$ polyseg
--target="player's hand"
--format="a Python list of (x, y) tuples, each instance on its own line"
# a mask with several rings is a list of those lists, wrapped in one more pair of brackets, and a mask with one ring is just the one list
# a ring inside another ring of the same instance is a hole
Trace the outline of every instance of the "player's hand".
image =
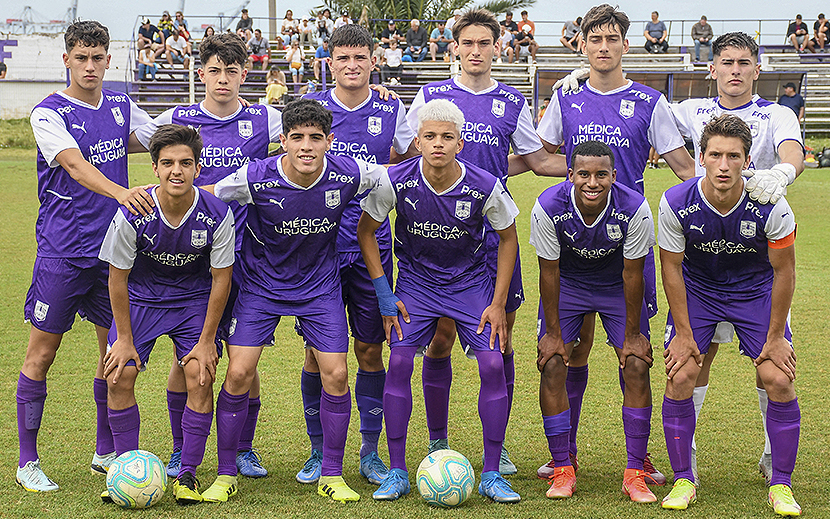
[(243, 108), (247, 108), (251, 106), (251, 103), (244, 98), (240, 96), (238, 98), (239, 102)]
[(569, 355), (566, 349), (563, 341), (561, 335), (556, 336), (546, 333), (539, 341), (537, 345), (537, 369), (542, 372), (547, 362), (555, 355), (560, 355), (566, 367), (569, 363)]
[[(391, 316), (382, 314), (383, 324), (385, 332), (387, 344), (391, 344), (391, 330), (394, 328), (397, 333), (398, 341), (402, 340), (404, 338), (401, 329), (399, 320), (397, 315)], [(406, 323), (410, 323), (410, 318), (407, 309), (402, 301), (398, 300), (395, 304), (399, 313)]]
[(580, 81), (587, 79), (590, 74), (590, 68), (578, 68), (557, 81), (552, 88), (552, 92), (554, 93), (561, 88), (563, 96), (564, 95), (577, 90), (579, 86)]
[(119, 194), (116, 199), (118, 203), (124, 206), (134, 215), (140, 214), (144, 217), (153, 211), (154, 203), (151, 195), (146, 191), (146, 187), (124, 188)]
[(217, 350), (216, 344), (210, 341), (200, 341), (193, 349), (178, 362), (179, 366), (184, 368), (189, 361), (193, 360), (197, 362), (199, 366), (199, 384), (203, 387), (207, 381), (212, 385), (215, 380), (216, 370), (219, 358)]
[(796, 355), (792, 346), (784, 337), (779, 337), (772, 340), (768, 339), (763, 346), (761, 354), (753, 361), (756, 367), (765, 361), (770, 360), (787, 375), (790, 381), (794, 381), (796, 374)]
[(489, 342), (489, 347), (491, 351), (495, 348), (495, 343), (497, 336), (499, 339), (499, 348), (503, 354), (506, 346), (505, 340), (507, 327), (504, 305), (495, 305), (491, 304), (482, 311), (480, 322), (476, 332), (477, 334), (481, 334), (485, 327), (486, 323), (490, 322), (491, 328)]
[(622, 347), (620, 357), (620, 367), (625, 368), (626, 361), (629, 356), (634, 356), (642, 360), (647, 363), (650, 368), (653, 364), (653, 352), (651, 344), (642, 333), (638, 333), (632, 336), (626, 335)]
[(137, 369), (141, 370), (141, 361), (134, 345), (131, 341), (117, 339), (104, 356), (104, 377), (107, 378), (114, 370), (113, 384), (116, 384), (124, 368), (130, 360), (134, 360)]
[(670, 379), (692, 358), (699, 367), (702, 367), (703, 361), (699, 350), (692, 336), (690, 335), (683, 335), (677, 334), (671, 341), (665, 350), (663, 355), (665, 360), (667, 377)]
[(380, 98), (384, 101), (388, 101), (390, 98), (394, 100), (399, 98), (399, 95), (395, 92), (388, 89), (382, 85), (370, 84), (369, 88), (378, 92)]
[(772, 168), (765, 170), (745, 170), (742, 175), (747, 179), (745, 188), (752, 200), (757, 200), (760, 204), (772, 203), (776, 203), (786, 191), (786, 187), (795, 180), (795, 167), (788, 163), (775, 164)]

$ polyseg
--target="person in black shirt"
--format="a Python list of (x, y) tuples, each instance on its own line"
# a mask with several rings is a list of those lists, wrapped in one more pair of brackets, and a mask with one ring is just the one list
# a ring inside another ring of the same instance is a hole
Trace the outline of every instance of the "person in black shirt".
[(513, 15), (512, 11), (507, 11), (505, 14), (505, 20), (501, 21), (499, 25), (505, 26), (508, 31), (515, 36), (518, 34), (519, 30), (517, 23), (513, 19)]
[(798, 14), (794, 22), (789, 25), (787, 33), (787, 37), (798, 52), (804, 52), (805, 49), (811, 52), (815, 52), (813, 43), (809, 36), (807, 24), (803, 22), (801, 14)]
[(252, 30), (253, 20), (249, 16), (247, 9), (241, 9), (241, 16), (239, 21), (236, 27), (236, 31), (243, 30)]

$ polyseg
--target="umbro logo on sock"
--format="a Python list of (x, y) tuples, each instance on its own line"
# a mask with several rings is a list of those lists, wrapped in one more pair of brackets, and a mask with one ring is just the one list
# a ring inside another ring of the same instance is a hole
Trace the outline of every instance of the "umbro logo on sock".
[(376, 416), (382, 413), (383, 412), (383, 408), (379, 407), (377, 407), (367, 411), (371, 414), (375, 416)]

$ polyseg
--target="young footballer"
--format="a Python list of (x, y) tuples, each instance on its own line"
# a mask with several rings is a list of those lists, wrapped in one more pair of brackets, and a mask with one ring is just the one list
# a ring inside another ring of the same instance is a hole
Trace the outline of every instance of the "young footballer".
[[(517, 240), (514, 220), (518, 210), (499, 179), (471, 164), (455, 158), (465, 145), (461, 137), (465, 122), (461, 110), (447, 99), (429, 101), (419, 109), (417, 145), (422, 156), (391, 167), (381, 178), (377, 186), (361, 204), (364, 212), (358, 225), (358, 240), (376, 291), (391, 352), (384, 396), (387, 441), (389, 446), (391, 471), (373, 496), (377, 500), (394, 500), (410, 492), (410, 486), (405, 458), (407, 430), (412, 408), (411, 378), (415, 353), (429, 343), (441, 318), (453, 318), (466, 353), (478, 361), (480, 379), (479, 410), (483, 429), (485, 457), (479, 493), (498, 502), (518, 502), (520, 497), (499, 473), (499, 462), (507, 420), (508, 398), (502, 354), (506, 329), (505, 306), (517, 251)], [(396, 211), (396, 254), (399, 260), (396, 293), (392, 292), (382, 264), (375, 232), (394, 207)], [(499, 237), (497, 273), (495, 283), (488, 270), (484, 243), (485, 217)]]
[(705, 175), (669, 189), (660, 200), (659, 239), (663, 283), (669, 305), (664, 354), (668, 378), (663, 406), (663, 422), (668, 452), (675, 478), (674, 488), (663, 500), (662, 507), (672, 509), (684, 509), (696, 499), (696, 482), (691, 463), (691, 446), (695, 428), (694, 387), (718, 324), (723, 321), (731, 322), (740, 341), (741, 353), (753, 359), (755, 369), (768, 394), (766, 429), (771, 442), (772, 470), (768, 500), (776, 513), (789, 516), (800, 515), (801, 511), (792, 494), (791, 477), (795, 465), (800, 427), (800, 412), (794, 388), (796, 361), (788, 319), (795, 283), (795, 221), (791, 209), (783, 197), (774, 204), (760, 204), (748, 198), (741, 173), (751, 162), (752, 133), (749, 126), (736, 116), (727, 114), (709, 122), (701, 135), (699, 161), (707, 171)]
[(105, 236), (99, 257), (109, 264), (109, 290), (114, 319), (109, 335), (104, 371), (109, 387), (108, 414), (113, 433), (116, 454), (139, 448), (140, 418), (134, 388), (138, 372), (144, 369), (158, 337), (168, 334), (175, 346), (175, 353), (186, 379), (187, 401), (182, 420), (183, 438), (180, 471), (172, 487), (176, 500), (181, 505), (202, 502), (194, 472), (202, 460), (213, 417), (213, 385), (218, 357), (217, 329), (230, 291), (235, 237), (233, 213), (229, 207), (210, 193), (197, 189), (193, 184), (201, 169), (198, 163), (202, 145), (198, 132), (191, 128), (173, 124), (160, 126), (148, 143), (159, 186), (148, 190), (156, 203), (153, 212), (146, 216), (130, 214), (125, 208), (116, 213)]

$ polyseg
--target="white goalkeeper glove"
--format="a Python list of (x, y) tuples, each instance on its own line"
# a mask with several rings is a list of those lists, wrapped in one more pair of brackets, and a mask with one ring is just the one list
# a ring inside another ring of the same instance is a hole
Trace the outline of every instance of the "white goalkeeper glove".
[(570, 73), (557, 81), (552, 88), (552, 92), (555, 94), (557, 90), (562, 89), (562, 94), (564, 95), (574, 91), (578, 90), (580, 82), (588, 78), (590, 72), (590, 68), (579, 68), (574, 70)]
[(796, 169), (794, 165), (787, 163), (780, 163), (767, 170), (745, 170), (742, 175), (747, 179), (745, 188), (751, 199), (756, 200), (760, 203), (765, 204), (770, 203), (774, 204), (784, 195), (787, 186), (793, 183), (796, 177)]

